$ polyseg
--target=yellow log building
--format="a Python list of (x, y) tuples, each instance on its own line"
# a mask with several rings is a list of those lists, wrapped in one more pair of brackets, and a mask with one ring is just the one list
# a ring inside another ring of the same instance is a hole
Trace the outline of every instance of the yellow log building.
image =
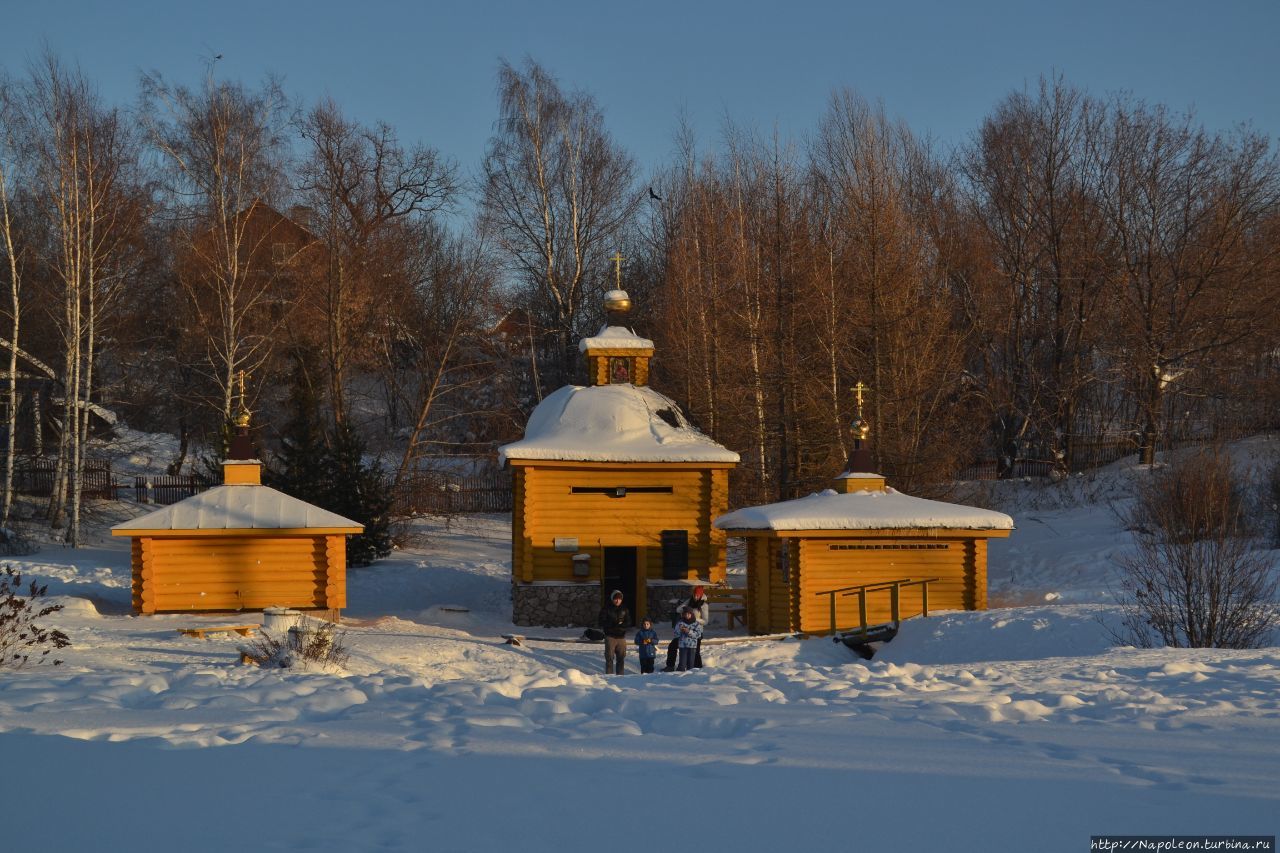
[(673, 599), (686, 597), (693, 584), (723, 581), (725, 571), (725, 537), (710, 521), (728, 508), (728, 474), (740, 458), (692, 427), (673, 401), (646, 386), (654, 344), (619, 324), (630, 303), (625, 293), (616, 289), (605, 296), (612, 323), (579, 344), (587, 362), (589, 386), (564, 386), (545, 398), (531, 414), (523, 439), (501, 448), (500, 458), (513, 469), (512, 594), (514, 623), (524, 625), (592, 625), (608, 592), (619, 588), (635, 618), (666, 619)]
[(112, 535), (132, 538), (133, 611), (138, 614), (177, 612), (259, 610), (272, 606), (335, 612), (346, 606), (346, 536), (362, 532), (364, 526), (261, 484), (261, 463), (254, 458), (224, 462), (224, 484), (112, 528)]
[(716, 519), (715, 526), (727, 534), (747, 539), (748, 599), (748, 630), (755, 634), (803, 632), (819, 634), (858, 628), (861, 619), (859, 595), (852, 590), (865, 584), (874, 588), (864, 591), (867, 625), (889, 622), (892, 583), (912, 581), (899, 587), (901, 618), (920, 614), (925, 601), (922, 580), (932, 580), (927, 589), (929, 610), (971, 610), (987, 608), (987, 539), (1009, 537), (1014, 521), (1002, 513), (907, 496), (885, 486), (884, 478), (876, 474), (847, 472), (836, 479), (833, 489), (803, 498), (739, 510)]

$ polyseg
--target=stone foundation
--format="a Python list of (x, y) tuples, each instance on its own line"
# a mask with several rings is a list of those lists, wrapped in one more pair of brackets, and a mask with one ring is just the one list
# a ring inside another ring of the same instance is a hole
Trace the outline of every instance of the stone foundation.
[(601, 609), (600, 586), (598, 582), (583, 582), (570, 584), (512, 584), (512, 603), (513, 623), (517, 625), (554, 627), (593, 626), (597, 623)]
[[(514, 624), (522, 626), (567, 627), (595, 627), (602, 606), (599, 582), (589, 581), (569, 584), (549, 583), (528, 584), (512, 583), (512, 620)], [(696, 585), (710, 586), (706, 581), (650, 581), (647, 585), (647, 616), (657, 625), (670, 623), (674, 599), (686, 600)], [(634, 606), (634, 602), (627, 602), (628, 606)]]

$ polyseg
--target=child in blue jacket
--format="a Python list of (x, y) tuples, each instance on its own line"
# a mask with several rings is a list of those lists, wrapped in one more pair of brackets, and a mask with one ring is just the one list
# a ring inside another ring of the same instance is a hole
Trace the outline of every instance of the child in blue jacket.
[(697, 621), (695, 611), (690, 607), (685, 607), (681, 619), (675, 626), (676, 637), (678, 644), (678, 658), (677, 671), (686, 671), (694, 668), (699, 641), (703, 632), (702, 625)]
[(637, 646), (640, 663), (640, 669), (642, 674), (654, 672), (655, 661), (657, 652), (658, 638), (657, 632), (653, 629), (651, 620), (646, 618), (642, 622), (641, 629), (637, 631), (634, 640)]

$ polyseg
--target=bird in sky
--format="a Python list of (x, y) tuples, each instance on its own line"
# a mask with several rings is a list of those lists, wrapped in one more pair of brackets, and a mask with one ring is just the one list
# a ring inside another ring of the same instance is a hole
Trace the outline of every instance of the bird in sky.
[(650, 186), (648, 189), (648, 194), (650, 198), (659, 201), (659, 202), (663, 201), (662, 197), (656, 194), (653, 188)]

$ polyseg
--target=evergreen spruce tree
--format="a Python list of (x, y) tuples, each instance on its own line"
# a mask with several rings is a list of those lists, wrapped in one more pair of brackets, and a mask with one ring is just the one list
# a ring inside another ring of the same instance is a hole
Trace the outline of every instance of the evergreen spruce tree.
[(364, 533), (347, 538), (347, 563), (351, 566), (365, 566), (390, 553), (390, 489), (388, 480), (379, 466), (366, 464), (364, 460), (364, 445), (357, 433), (347, 427), (337, 427), (328, 441), (321, 421), (320, 400), (308, 376), (304, 360), (300, 357), (291, 376), (288, 408), (289, 416), (281, 435), (281, 448), (265, 478), (267, 484), (295, 497), (365, 525)]
[(327, 503), (333, 490), (329, 462), (330, 451), (326, 443), (320, 416), (319, 400), (313, 385), (309, 382), (303, 362), (299, 359), (291, 375), (288, 407), (289, 419), (284, 426), (281, 436), (281, 449), (266, 472), (265, 483), (297, 498), (327, 509), (333, 509)]
[(364, 462), (364, 444), (356, 432), (346, 425), (336, 428), (329, 459), (330, 487), (328, 501), (321, 506), (364, 525), (364, 533), (347, 539), (347, 561), (350, 566), (364, 566), (391, 553), (390, 522), (391, 498), (390, 483), (379, 465)]

